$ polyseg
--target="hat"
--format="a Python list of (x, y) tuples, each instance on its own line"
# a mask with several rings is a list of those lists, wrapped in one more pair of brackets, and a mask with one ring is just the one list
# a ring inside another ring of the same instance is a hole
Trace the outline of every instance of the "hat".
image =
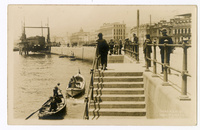
[(103, 34), (101, 33), (99, 33), (98, 36), (103, 36)]
[(163, 32), (167, 32), (167, 30), (168, 29), (164, 28), (160, 31)]

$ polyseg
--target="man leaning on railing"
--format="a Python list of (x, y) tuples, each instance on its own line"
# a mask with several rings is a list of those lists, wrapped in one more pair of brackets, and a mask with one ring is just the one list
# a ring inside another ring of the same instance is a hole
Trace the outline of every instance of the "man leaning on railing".
[[(163, 31), (161, 31), (163, 36), (161, 38), (160, 36), (159, 43), (160, 44), (165, 44), (163, 43), (169, 44), (173, 44), (172, 38), (171, 37), (167, 35), (167, 31), (164, 27), (162, 30)], [(166, 59), (167, 58), (166, 62), (169, 66), (170, 64), (170, 55), (173, 51), (173, 49), (174, 47), (169, 46), (165, 46), (167, 47), (166, 51), (167, 49), (167, 55)], [(162, 46), (159, 46), (160, 50), (161, 58), (161, 62), (164, 63), (164, 48), (166, 47)], [(163, 74), (163, 73), (164, 68), (162, 64), (162, 70), (161, 74)], [(167, 69), (169, 70), (169, 75), (171, 73), (170, 70), (171, 69)]]

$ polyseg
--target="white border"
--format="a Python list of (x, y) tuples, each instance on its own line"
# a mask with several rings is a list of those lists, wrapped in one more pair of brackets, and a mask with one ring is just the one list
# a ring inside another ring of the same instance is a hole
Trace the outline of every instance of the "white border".
[[(69, 126), (57, 126), (11, 126), (7, 125), (7, 8), (8, 4), (83, 4), (95, 5), (97, 4), (106, 5), (104, 4), (113, 5), (126, 5), (130, 4), (135, 5), (185, 5), (197, 5), (198, 15), (198, 22), (199, 20), (199, 12), (198, 8), (200, 4), (199, 0), (168, 0), (164, 1), (156, 0), (109, 0), (111, 1), (105, 0), (70, 0), (37, 0), (1, 0), (0, 3), (0, 40), (1, 38), (0, 47), (0, 100), (1, 98), (0, 105), (0, 128), (1, 130), (14, 129), (26, 130), (27, 129), (32, 130), (39, 129), (37, 130), (44, 129), (94, 129), (98, 130), (99, 129), (110, 129), (120, 130), (125, 128), (128, 129), (141, 129), (168, 130), (168, 129), (175, 130), (179, 129), (183, 130), (190, 129), (199, 129), (199, 110), (198, 113), (197, 126), (173, 126), (175, 127), (169, 126), (126, 126), (121, 127), (119, 126), (87, 126), (89, 127), (83, 126), (75, 126), (77, 127)], [(198, 102), (197, 107), (198, 107), (197, 111), (199, 108), (199, 96), (198, 98)], [(197, 26), (198, 28), (198, 33), (199, 31), (199, 26)], [(199, 61), (197, 61), (198, 63), (198, 68), (199, 66)], [(199, 81), (198, 82), (197, 86), (199, 85)], [(198, 90), (198, 95), (199, 93), (199, 88)], [(199, 76), (199, 71), (198, 70), (198, 74)], [(199, 51), (199, 47), (198, 45), (198, 49)], [(199, 77), (197, 79), (199, 80)], [(198, 56), (199, 58), (199, 53)]]

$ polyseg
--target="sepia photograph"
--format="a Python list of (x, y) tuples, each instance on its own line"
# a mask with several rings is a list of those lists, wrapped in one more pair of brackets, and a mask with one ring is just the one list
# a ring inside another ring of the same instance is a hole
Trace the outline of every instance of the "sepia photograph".
[(8, 4), (7, 9), (7, 120), (7, 125), (79, 125), (83, 126), (87, 125), (142, 126), (193, 126), (197, 125), (197, 20), (197, 5), (132, 5), (84, 5), (54, 4), (50, 5), (46, 4)]

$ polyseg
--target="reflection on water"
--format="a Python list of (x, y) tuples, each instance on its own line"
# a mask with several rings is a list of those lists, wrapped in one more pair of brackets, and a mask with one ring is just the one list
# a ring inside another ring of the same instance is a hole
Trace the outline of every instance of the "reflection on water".
[[(86, 94), (88, 89), (87, 89), (89, 82), (91, 63), (86, 62), (82, 61), (71, 61), (67, 58), (61, 58), (57, 55), (45, 54), (31, 54), (27, 56), (23, 56), (18, 54), (17, 52), (13, 52), (14, 58), (14, 87), (13, 85), (14, 91), (14, 118), (20, 118), (24, 119), (33, 112), (40, 108), (43, 103), (53, 94), (53, 88), (58, 82), (61, 84), (60, 88), (63, 94), (66, 94), (65, 90), (72, 75), (77, 74), (80, 68), (81, 74), (86, 78)], [(82, 119), (83, 113), (84, 95), (77, 99), (71, 98), (67, 98), (67, 114), (64, 119)], [(36, 114), (30, 118), (38, 118)]]

